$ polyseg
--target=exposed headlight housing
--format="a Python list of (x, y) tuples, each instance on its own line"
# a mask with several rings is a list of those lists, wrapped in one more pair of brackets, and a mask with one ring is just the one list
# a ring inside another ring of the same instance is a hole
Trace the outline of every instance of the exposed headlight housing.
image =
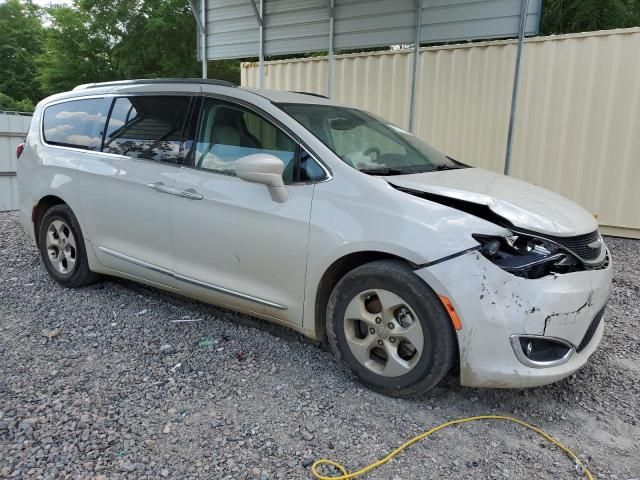
[(555, 273), (566, 273), (579, 269), (580, 263), (571, 255), (555, 244), (551, 242), (541, 238), (519, 233), (514, 233), (508, 236), (498, 237), (477, 234), (472, 236), (482, 245), (479, 250), (486, 258), (505, 271), (524, 278), (538, 278)]

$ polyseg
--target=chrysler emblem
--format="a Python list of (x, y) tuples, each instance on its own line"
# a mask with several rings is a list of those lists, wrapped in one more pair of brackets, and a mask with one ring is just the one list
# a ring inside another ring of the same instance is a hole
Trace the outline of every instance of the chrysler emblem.
[(592, 249), (598, 249), (601, 247), (602, 239), (600, 236), (596, 240), (588, 244), (587, 246)]

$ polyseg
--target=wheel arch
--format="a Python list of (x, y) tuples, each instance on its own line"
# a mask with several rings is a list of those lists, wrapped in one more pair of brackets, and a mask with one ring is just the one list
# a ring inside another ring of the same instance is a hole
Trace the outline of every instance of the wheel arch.
[(58, 196), (49, 194), (41, 198), (33, 208), (32, 213), (32, 220), (36, 244), (39, 245), (39, 234), (40, 224), (46, 212), (52, 207), (56, 205), (65, 205), (69, 206), (68, 203)]
[(314, 305), (314, 323), (316, 339), (326, 345), (326, 307), (330, 296), (335, 286), (347, 273), (360, 266), (378, 260), (398, 260), (404, 262), (414, 268), (417, 266), (410, 261), (400, 256), (387, 252), (381, 251), (368, 250), (349, 253), (335, 260), (324, 272), (317, 286)]

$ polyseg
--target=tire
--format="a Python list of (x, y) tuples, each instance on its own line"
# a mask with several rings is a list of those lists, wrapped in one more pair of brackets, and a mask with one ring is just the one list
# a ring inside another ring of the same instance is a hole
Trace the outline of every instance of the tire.
[(83, 235), (77, 220), (71, 209), (67, 205), (61, 204), (52, 207), (46, 211), (39, 226), (39, 247), (42, 259), (48, 272), (55, 281), (68, 288), (78, 288), (92, 284), (98, 279), (98, 275), (90, 271), (86, 253)]
[(356, 268), (344, 276), (336, 285), (330, 297), (327, 308), (327, 334), (328, 342), (336, 361), (346, 369), (348, 373), (375, 391), (394, 397), (413, 397), (426, 393), (444, 379), (457, 363), (457, 342), (454, 329), (446, 310), (433, 290), (416, 275), (406, 263), (396, 260), (379, 260)]

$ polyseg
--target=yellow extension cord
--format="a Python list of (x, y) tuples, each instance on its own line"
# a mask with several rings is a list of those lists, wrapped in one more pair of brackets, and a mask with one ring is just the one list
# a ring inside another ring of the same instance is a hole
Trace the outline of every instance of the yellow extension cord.
[[(493, 415), (483, 415), (471, 417), (463, 418), (446, 422), (420, 434), (409, 440), (381, 459), (355, 472), (349, 473), (344, 466), (330, 459), (320, 459), (314, 462), (311, 468), (312, 477), (318, 480), (349, 480), (360, 476), (370, 471), (383, 465), (404, 450), (415, 443), (445, 428), (459, 424), (482, 420), (503, 420), (513, 422), (530, 429), (550, 442), (560, 449), (575, 462), (576, 468), (584, 474), (588, 480), (594, 480), (594, 477), (575, 454), (570, 449), (559, 442), (541, 429), (521, 420), (509, 416)], [(338, 469), (343, 474), (339, 476), (324, 476), (317, 472), (318, 467), (323, 465), (330, 465)]]

